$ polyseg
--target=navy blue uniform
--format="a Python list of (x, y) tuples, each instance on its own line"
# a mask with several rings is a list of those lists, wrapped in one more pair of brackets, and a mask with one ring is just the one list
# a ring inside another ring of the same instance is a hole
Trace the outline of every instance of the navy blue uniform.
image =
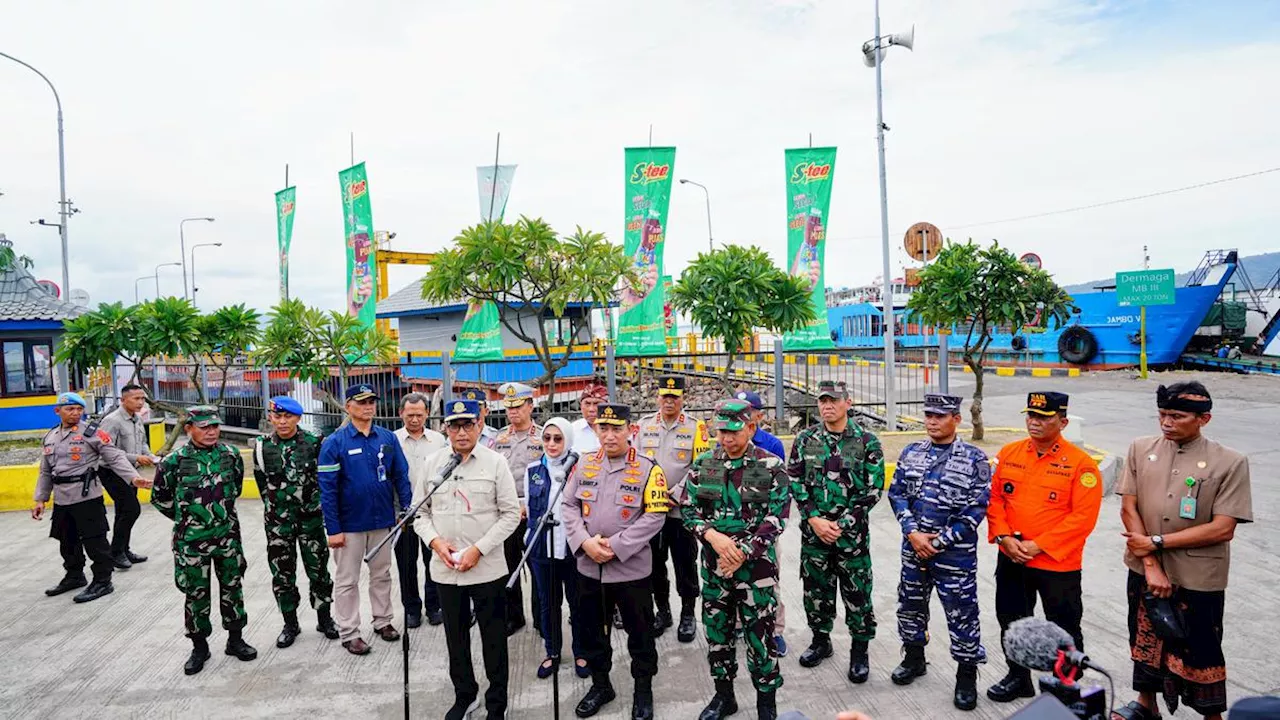
[(397, 513), (408, 509), (412, 496), (408, 473), (408, 462), (394, 433), (374, 424), (369, 435), (362, 434), (351, 423), (337, 430), (322, 443), (317, 469), (325, 527), (328, 535), (350, 532), (364, 532), (389, 528), (397, 523)]

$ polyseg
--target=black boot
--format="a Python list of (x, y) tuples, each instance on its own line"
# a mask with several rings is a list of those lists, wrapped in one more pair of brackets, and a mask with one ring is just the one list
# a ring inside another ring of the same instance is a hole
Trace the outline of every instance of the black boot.
[(184, 674), (188, 675), (193, 675), (199, 673), (203, 668), (206, 661), (210, 659), (211, 655), (206, 637), (201, 636), (191, 637), (193, 644), (193, 649), (188, 659), (184, 665)]
[(256, 649), (246, 643), (242, 636), (242, 630), (237, 628), (229, 630), (229, 637), (225, 649), (225, 654), (231, 656), (235, 657), (242, 661), (251, 661), (257, 657), (257, 653)]
[(677, 638), (680, 643), (690, 643), (694, 641), (696, 630), (694, 603), (685, 599), (682, 603), (682, 607), (680, 619), (677, 629)]
[(757, 704), (758, 720), (777, 720), (776, 695), (775, 691), (757, 691)]
[(277, 639), (276, 644), (278, 648), (286, 648), (292, 645), (301, 632), (297, 616), (296, 611), (284, 612), (284, 625), (282, 630)]
[(853, 640), (852, 642), (848, 675), (849, 680), (856, 684), (863, 684), (868, 680), (870, 672), (867, 641)]
[(317, 610), (317, 623), (316, 630), (324, 634), (327, 639), (338, 639), (340, 635), (339, 631), (332, 617), (328, 607), (323, 607)]
[(927, 672), (927, 664), (923, 645), (904, 645), (905, 656), (901, 663), (892, 671), (891, 678), (893, 683), (899, 685), (909, 685), (918, 677), (924, 676)]
[(655, 636), (661, 636), (666, 629), (671, 627), (674, 623), (672, 614), (669, 606), (660, 606), (655, 613), (653, 629)]
[(52, 597), (86, 586), (88, 582), (83, 572), (70, 573), (69, 571), (57, 585), (46, 590), (45, 595)]
[(732, 680), (715, 680), (715, 694), (709, 703), (698, 716), (698, 720), (721, 720), (734, 714), (739, 709), (737, 704)]
[(644, 677), (635, 679), (635, 687), (633, 695), (632, 720), (654, 720), (654, 702), (652, 690), (652, 677)]
[(103, 580), (95, 579), (88, 587), (73, 598), (74, 602), (79, 603), (86, 603), (100, 598), (113, 592), (115, 588), (109, 579)]
[(1031, 679), (1030, 671), (1024, 668), (1010, 664), (1008, 674), (1000, 681), (987, 690), (987, 697), (993, 701), (1002, 703), (1009, 702), (1019, 698), (1027, 698), (1035, 696), (1035, 689)]
[(824, 633), (815, 633), (812, 643), (801, 655), (799, 659), (799, 664), (803, 667), (810, 668), (817, 667), (825, 659), (829, 657), (833, 654), (833, 649), (828, 635)]
[(960, 663), (957, 670), (954, 694), (954, 706), (960, 710), (969, 711), (975, 709), (977, 702), (977, 689), (976, 685), (977, 675), (977, 665), (973, 663)]
[(603, 676), (593, 676), (592, 686), (575, 708), (575, 714), (582, 719), (595, 715), (602, 707), (616, 698), (616, 693), (607, 675)]

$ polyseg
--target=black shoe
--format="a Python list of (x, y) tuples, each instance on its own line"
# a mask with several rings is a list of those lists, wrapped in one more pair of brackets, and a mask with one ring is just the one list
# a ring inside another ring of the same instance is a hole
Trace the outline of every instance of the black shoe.
[(285, 648), (290, 647), (301, 633), (299, 625), (286, 623), (283, 628), (276, 641), (277, 648)]
[(322, 633), (328, 639), (339, 639), (340, 633), (332, 617), (326, 612), (318, 616), (318, 620), (316, 630)]
[(422, 622), (422, 617), (421, 612), (407, 612), (405, 618), (406, 627), (411, 628), (416, 628), (421, 626)]
[(211, 658), (211, 654), (206, 644), (205, 646), (194, 648), (184, 665), (184, 674), (189, 676), (201, 672), (204, 667), (205, 662)]
[(472, 712), (479, 708), (480, 702), (478, 698), (469, 699), (458, 698), (447, 712), (445, 716), (445, 720), (464, 720), (469, 717)]
[(772, 691), (769, 692), (757, 691), (757, 704), (758, 720), (777, 720), (776, 693)]
[(108, 580), (94, 580), (85, 590), (73, 597), (73, 601), (77, 603), (86, 603), (100, 598), (113, 592), (114, 588), (113, 584)]
[(868, 643), (865, 641), (853, 640), (851, 648), (848, 678), (853, 684), (862, 684), (868, 680), (870, 671), (868, 652)]
[(654, 720), (654, 703), (652, 690), (643, 690), (637, 689), (633, 695), (633, 703), (631, 717), (632, 720)]
[(46, 590), (45, 595), (52, 597), (86, 586), (88, 582), (82, 572), (78, 574), (68, 574), (55, 586)]
[(1034, 697), (1035, 689), (1031, 681), (1030, 672), (1020, 668), (1011, 668), (1005, 677), (987, 690), (987, 697), (993, 701), (1001, 703), (1011, 702), (1016, 699)]
[(508, 620), (506, 624), (506, 635), (509, 637), (518, 632), (526, 626), (526, 621), (522, 616), (514, 620)]
[(715, 680), (716, 693), (699, 715), (697, 720), (722, 720), (738, 712), (738, 706), (731, 680)]
[(811, 644), (801, 655), (799, 659), (799, 663), (802, 667), (811, 668), (816, 667), (821, 664), (823, 660), (833, 655), (833, 649), (830, 641), (829, 636), (816, 636)]
[(236, 658), (242, 661), (249, 661), (253, 660), (257, 657), (257, 653), (256, 649), (249, 645), (240, 637), (233, 637), (228, 639), (225, 649), (225, 654)]
[(131, 563), (136, 564), (144, 563), (148, 560), (147, 556), (144, 556), (136, 554), (131, 551), (125, 550), (125, 556), (129, 559)]
[(677, 629), (677, 638), (680, 643), (689, 643), (693, 642), (696, 632), (696, 625), (692, 611), (682, 611)]
[(442, 610), (439, 609), (435, 610), (427, 610), (427, 623), (432, 626), (440, 626), (443, 622), (443, 614)]
[(602, 707), (616, 698), (616, 693), (612, 685), (598, 685), (593, 683), (592, 687), (575, 707), (575, 714), (581, 718), (591, 717), (597, 713)]
[(894, 684), (903, 686), (911, 684), (917, 678), (927, 674), (927, 662), (925, 658), (924, 646), (918, 645), (906, 645), (905, 650), (905, 656), (901, 663), (892, 671), (891, 679)]
[(111, 562), (115, 569), (123, 571), (127, 571), (132, 567), (132, 563), (126, 553), (116, 553), (111, 555)]
[(670, 628), (674, 624), (673, 617), (669, 608), (659, 608), (655, 614), (653, 627), (655, 636), (661, 636), (666, 629)]
[(965, 711), (970, 711), (976, 708), (978, 695), (976, 686), (977, 674), (977, 665), (972, 663), (961, 663), (957, 671), (953, 702), (956, 708)]

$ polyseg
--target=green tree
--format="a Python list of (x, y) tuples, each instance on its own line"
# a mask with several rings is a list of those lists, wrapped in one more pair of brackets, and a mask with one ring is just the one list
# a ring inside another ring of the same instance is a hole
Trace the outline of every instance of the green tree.
[(985, 359), (995, 333), (1001, 330), (1016, 332), (1038, 321), (1038, 327), (1059, 327), (1068, 321), (1073, 300), (1045, 271), (1021, 263), (1015, 255), (994, 241), (986, 248), (969, 241), (963, 244), (948, 242), (936, 259), (920, 272), (920, 283), (908, 302), (907, 310), (911, 319), (925, 324), (955, 329), (955, 337), (963, 337), (962, 358), (975, 376), (975, 389), (970, 408), (974, 440), (985, 437), (982, 416)]
[[(585, 321), (586, 313), (570, 317), (570, 340), (559, 354), (553, 352), (555, 338), (548, 338), (545, 318), (564, 319), (568, 303), (586, 303), (603, 308), (613, 301), (619, 282), (638, 282), (633, 265), (621, 247), (608, 242), (604, 234), (576, 228), (572, 235), (559, 235), (544, 220), (522, 217), (514, 223), (483, 223), (465, 229), (453, 240), (453, 246), (437, 254), (422, 283), (422, 297), (435, 303), (455, 302), (462, 298), (494, 302), (498, 306), (500, 322), (516, 337), (531, 346), (544, 371), (532, 384), (549, 383), (548, 397), (554, 397), (555, 374), (570, 361), (573, 342)], [(537, 320), (524, 317), (531, 308), (542, 310)]]
[(3, 239), (3, 235), (0, 233), (0, 268), (0, 273), (7, 272), (20, 264), (25, 268), (30, 269), (34, 265), (33, 261), (29, 256), (16, 254), (9, 241)]
[(732, 391), (731, 372), (741, 342), (757, 328), (780, 334), (795, 330), (815, 320), (807, 278), (793, 277), (775, 265), (767, 253), (756, 247), (729, 246), (700, 254), (684, 271), (671, 290), (670, 299), (674, 309), (688, 314), (705, 335), (723, 340), (728, 355), (723, 380), (726, 389)]
[[(253, 355), (254, 359), (265, 367), (275, 367), (287, 370), (291, 377), (320, 384), (331, 379), (336, 371), (339, 381), (339, 395), (344, 393), (352, 367), (367, 363), (394, 363), (399, 356), (396, 341), (376, 327), (365, 327), (357, 318), (340, 311), (324, 311), (306, 306), (301, 300), (282, 300), (270, 312), (259, 343)], [(321, 386), (319, 393), (322, 401), (341, 411), (342, 401)]]

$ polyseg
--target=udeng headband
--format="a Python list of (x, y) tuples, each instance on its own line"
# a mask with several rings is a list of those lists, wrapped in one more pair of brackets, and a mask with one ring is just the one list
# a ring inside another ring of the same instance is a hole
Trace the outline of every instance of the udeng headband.
[(1157, 388), (1157, 405), (1159, 409), (1187, 412), (1198, 414), (1209, 413), (1212, 408), (1212, 398), (1195, 399), (1184, 394), (1175, 394), (1169, 391), (1166, 386), (1162, 385)]

